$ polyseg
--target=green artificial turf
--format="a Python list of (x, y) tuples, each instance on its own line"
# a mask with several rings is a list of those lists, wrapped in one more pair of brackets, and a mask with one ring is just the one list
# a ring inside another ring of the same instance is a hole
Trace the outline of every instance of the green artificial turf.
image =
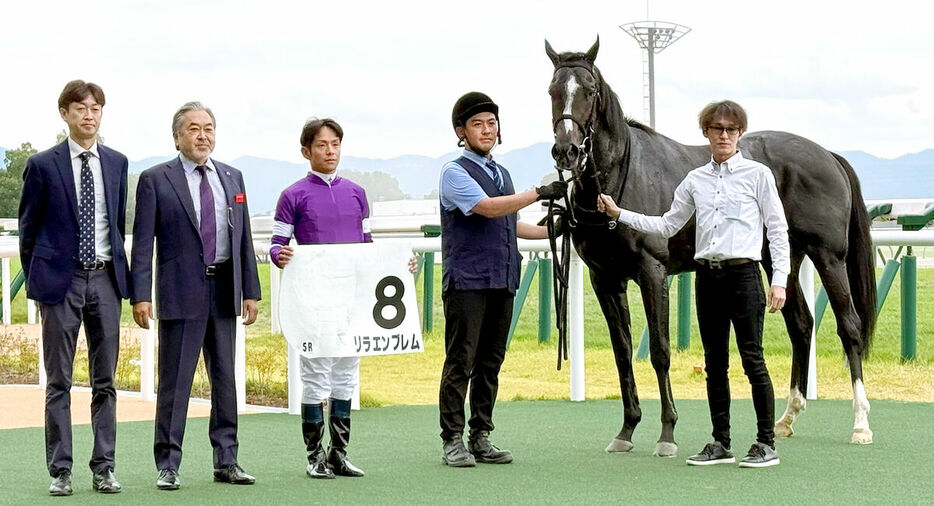
[[(48, 497), (42, 428), (0, 431), (0, 503), (139, 504), (169, 503), (208, 504), (504, 504), (681, 503), (762, 504), (909, 504), (930, 503), (931, 464), (934, 442), (929, 433), (934, 405), (885, 401), (874, 401), (870, 420), (876, 436), (873, 446), (849, 445), (852, 414), (850, 401), (812, 401), (796, 425), (797, 435), (777, 443), (782, 465), (766, 469), (741, 469), (732, 464), (694, 469), (683, 461), (709, 441), (709, 423), (705, 401), (678, 401), (680, 420), (675, 434), (680, 447), (677, 458), (653, 458), (652, 451), (660, 429), (657, 401), (644, 402), (643, 420), (634, 437), (635, 449), (629, 454), (606, 454), (603, 449), (620, 428), (621, 410), (618, 400), (573, 403), (565, 401), (505, 402), (497, 404), (493, 443), (515, 452), (513, 465), (479, 465), (475, 468), (453, 469), (442, 465), (436, 406), (400, 406), (354, 411), (350, 460), (366, 471), (367, 477), (313, 480), (304, 475), (305, 455), (297, 416), (271, 414), (240, 416), (240, 463), (258, 479), (255, 486), (213, 484), (206, 418), (189, 420), (181, 473), (182, 489), (172, 492), (156, 491), (151, 449), (153, 430), (152, 422), (121, 423), (118, 428), (117, 475), (125, 487), (122, 494), (107, 497), (92, 492), (87, 461), (91, 447), (89, 426), (75, 427), (75, 496), (64, 500)], [(733, 445), (738, 459), (754, 440), (755, 424), (751, 402), (744, 400), (733, 402)]]

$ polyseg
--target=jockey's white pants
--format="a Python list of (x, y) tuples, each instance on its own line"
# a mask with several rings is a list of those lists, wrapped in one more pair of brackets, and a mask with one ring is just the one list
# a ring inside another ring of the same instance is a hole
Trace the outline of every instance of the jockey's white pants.
[(329, 397), (341, 400), (350, 400), (359, 381), (359, 372), (360, 356), (311, 358), (302, 356), (300, 361), (301, 369), (301, 377), (303, 385), (302, 404), (319, 404)]

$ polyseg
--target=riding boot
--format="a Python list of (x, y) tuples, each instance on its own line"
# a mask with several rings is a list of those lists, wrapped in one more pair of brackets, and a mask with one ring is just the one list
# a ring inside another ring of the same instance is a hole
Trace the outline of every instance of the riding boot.
[(336, 476), (360, 477), (364, 476), (364, 471), (353, 465), (346, 457), (346, 448), (349, 443), (350, 437), (350, 400), (330, 399), (331, 413), (329, 418), (330, 442), (327, 457), (327, 464)]
[(306, 472), (310, 477), (320, 479), (331, 479), (335, 477), (333, 472), (327, 465), (325, 453), (322, 446), (322, 441), (324, 433), (323, 412), (321, 404), (302, 404), (302, 411), (303, 420), (302, 430), (307, 453), (308, 463), (306, 467)]

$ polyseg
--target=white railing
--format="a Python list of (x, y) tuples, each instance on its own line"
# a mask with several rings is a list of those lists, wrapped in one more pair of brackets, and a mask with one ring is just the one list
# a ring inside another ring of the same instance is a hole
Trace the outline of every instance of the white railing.
[[(583, 309), (583, 263), (572, 249), (569, 283), (569, 314), (570, 397), (572, 401), (583, 401), (585, 396)], [(154, 401), (155, 383), (155, 341), (157, 321), (154, 321), (140, 340), (140, 393), (144, 400)], [(934, 230), (927, 229), (919, 231), (872, 230), (874, 248), (892, 246), (934, 246)], [(10, 297), (10, 258), (18, 256), (18, 245), (15, 238), (0, 238), (0, 256), (2, 268), (3, 314), (3, 323), (8, 326), (12, 320)], [(235, 373), (238, 403), (242, 410), (245, 405), (245, 328), (238, 318)], [(301, 394), (301, 382), (298, 373), (298, 354), (289, 350), (289, 398), (290, 412), (297, 412)], [(278, 303), (279, 269), (270, 264), (270, 299), (272, 332), (279, 332), (277, 317)], [(800, 280), (813, 315), (814, 307), (814, 268), (807, 260), (801, 267)], [(411, 243), (413, 252), (440, 252), (440, 238), (420, 238), (408, 239), (388, 238), (379, 240), (405, 241)], [(812, 336), (812, 344), (807, 398), (816, 398), (817, 387), (816, 374), (816, 340)], [(519, 250), (524, 251), (548, 252), (548, 241), (519, 241)], [(40, 385), (46, 385), (41, 340), (38, 347), (39, 353)], [(30, 302), (27, 311), (27, 322), (32, 323), (36, 322), (35, 305)], [(257, 255), (268, 253), (268, 243), (256, 243)], [(126, 245), (129, 250), (132, 239), (128, 236)]]
[[(155, 401), (155, 346), (157, 333), (158, 319), (150, 321), (150, 329), (141, 331), (140, 344), (140, 395), (143, 401)], [(9, 325), (13, 322), (10, 300), (10, 258), (19, 256), (18, 242), (15, 237), (0, 238), (0, 255), (3, 298), (3, 325)], [(235, 384), (239, 410), (244, 410), (246, 405), (245, 327), (242, 323), (242, 318), (237, 318), (235, 345)], [(37, 346), (39, 357), (39, 387), (45, 387), (47, 380), (43, 354), (42, 335), (40, 330)], [(37, 322), (35, 304), (30, 299), (27, 304), (27, 322), (31, 324)], [(132, 246), (132, 236), (127, 236), (125, 246), (128, 257)], [(157, 316), (158, 307), (155, 302), (155, 296), (153, 292), (153, 313)], [(153, 289), (156, 284), (154, 267)], [(25, 284), (22, 289), (25, 293)]]

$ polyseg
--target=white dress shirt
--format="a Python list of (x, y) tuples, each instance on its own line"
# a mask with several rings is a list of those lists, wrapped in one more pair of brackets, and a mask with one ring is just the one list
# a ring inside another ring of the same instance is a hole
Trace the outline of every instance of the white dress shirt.
[(677, 233), (696, 211), (696, 224), (695, 259), (718, 260), (745, 258), (760, 261), (763, 237), (762, 230), (766, 226), (773, 268), (772, 285), (785, 287), (790, 269), (790, 254), (787, 232), (788, 228), (783, 208), (771, 170), (763, 164), (745, 158), (738, 152), (720, 165), (712, 161), (691, 171), (675, 190), (670, 210), (661, 216), (648, 216), (626, 210), (621, 211), (619, 221), (639, 231), (670, 237)]
[[(215, 258), (214, 263), (219, 264), (229, 259), (231, 255), (231, 245), (229, 229), (230, 224), (229, 215), (231, 211), (227, 204), (226, 194), (212, 160), (208, 159), (204, 166), (209, 168), (206, 172), (214, 199), (215, 223), (216, 235)], [(184, 171), (194, 207), (196, 220), (200, 228), (201, 213), (200, 187), (202, 175), (196, 170), (197, 164), (189, 159), (183, 154), (179, 153), (180, 160)]]
[(112, 260), (112, 254), (109, 236), (109, 223), (100, 158), (96, 141), (89, 149), (85, 149), (69, 137), (68, 142), (77, 198), (77, 202), (80, 208), (82, 161), (79, 156), (86, 151), (91, 154), (88, 160), (93, 180), (95, 205), (94, 210), (95, 248), (96, 258), (99, 260), (108, 261)]

